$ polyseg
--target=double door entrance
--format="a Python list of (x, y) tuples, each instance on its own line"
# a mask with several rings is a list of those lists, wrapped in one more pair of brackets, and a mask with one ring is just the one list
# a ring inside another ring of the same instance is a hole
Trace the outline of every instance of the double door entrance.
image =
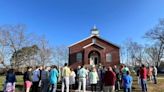
[(91, 51), (89, 55), (89, 59), (90, 65), (96, 65), (100, 63), (100, 56), (99, 52), (95, 51)]

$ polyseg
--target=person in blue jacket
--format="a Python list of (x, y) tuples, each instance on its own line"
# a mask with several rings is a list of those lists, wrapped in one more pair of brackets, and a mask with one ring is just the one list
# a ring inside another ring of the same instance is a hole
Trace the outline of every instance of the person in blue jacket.
[(50, 73), (49, 77), (50, 85), (50, 92), (56, 92), (58, 79), (59, 73), (57, 69), (57, 66), (55, 65), (53, 65), (51, 70)]
[(127, 71), (125, 75), (123, 77), (123, 82), (124, 92), (132, 92), (132, 79), (133, 81), (132, 77), (132, 75), (131, 77), (129, 71)]

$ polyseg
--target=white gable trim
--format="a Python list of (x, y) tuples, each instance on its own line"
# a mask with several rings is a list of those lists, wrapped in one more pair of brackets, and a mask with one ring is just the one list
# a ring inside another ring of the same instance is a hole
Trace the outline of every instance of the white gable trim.
[[(70, 47), (84, 41), (88, 39), (94, 37), (92, 36), (94, 35), (90, 36), (86, 38), (75, 43), (68, 46), (69, 47)], [(115, 46), (119, 48), (120, 48), (120, 46), (115, 44), (115, 43), (108, 41), (104, 39), (99, 36), (97, 37)]]
[(96, 45), (104, 49), (106, 48), (96, 43), (91, 43), (83, 47), (84, 49), (95, 44)]
[(117, 47), (120, 48), (120, 46), (110, 41), (108, 41), (100, 37), (99, 38), (101, 39)]
[(77, 42), (68, 46), (69, 47), (70, 47), (77, 44), (86, 40), (94, 36), (90, 36)]
[(86, 48), (94, 44), (95, 43), (91, 43), (87, 45), (82, 48)]

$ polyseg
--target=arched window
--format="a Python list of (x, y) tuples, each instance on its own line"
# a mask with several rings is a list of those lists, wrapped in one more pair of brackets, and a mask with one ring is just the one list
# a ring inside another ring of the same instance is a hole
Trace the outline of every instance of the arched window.
[(106, 56), (106, 61), (108, 62), (112, 62), (112, 54), (111, 53), (107, 53)]
[(82, 61), (82, 53), (80, 52), (76, 54), (76, 61)]

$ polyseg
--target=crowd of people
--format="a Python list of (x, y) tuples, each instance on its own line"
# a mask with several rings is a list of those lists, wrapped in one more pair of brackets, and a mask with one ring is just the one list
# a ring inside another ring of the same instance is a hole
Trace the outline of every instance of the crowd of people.
[[(118, 91), (122, 89), (126, 92), (132, 92), (132, 88), (133, 78), (129, 69), (126, 65), (122, 64), (121, 66), (114, 65), (113, 67), (109, 66), (108, 67), (100, 65), (97, 66), (93, 65), (89, 66), (91, 67), (82, 66), (78, 66), (78, 68), (77, 69), (73, 69), (69, 67), (67, 63), (65, 63), (65, 64), (62, 68), (58, 69), (56, 65), (49, 67), (38, 66), (34, 69), (31, 67), (27, 67), (27, 71), (25, 72), (23, 76), (24, 84), (24, 92), (56, 92), (57, 88), (61, 89), (61, 91), (62, 92), (70, 92), (73, 90), (78, 90), (78, 92), (86, 92), (86, 90), (90, 90), (93, 92), (114, 92)], [(139, 86), (141, 87), (142, 91), (143, 92), (147, 92), (147, 77), (148, 77), (150, 81), (154, 81), (154, 84), (157, 84), (157, 68), (154, 66), (148, 68), (148, 69), (143, 65), (138, 69), (137, 73)], [(7, 72), (5, 85), (4, 90), (4, 92), (15, 92), (15, 88), (16, 76), (14, 72), (14, 69), (11, 69)], [(61, 87), (62, 88), (56, 84), (60, 82), (61, 82)]]

